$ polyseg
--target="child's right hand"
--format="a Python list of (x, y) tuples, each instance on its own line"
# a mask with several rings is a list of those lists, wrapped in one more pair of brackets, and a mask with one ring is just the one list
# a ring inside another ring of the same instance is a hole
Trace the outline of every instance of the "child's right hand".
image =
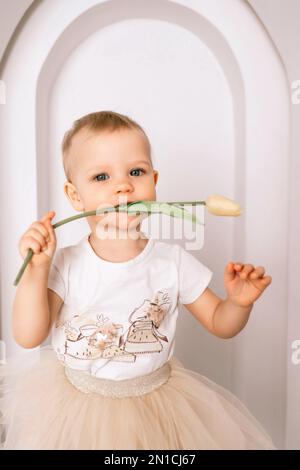
[(24, 260), (27, 255), (29, 248), (33, 249), (34, 254), (28, 264), (35, 267), (40, 267), (49, 266), (55, 253), (57, 242), (55, 232), (51, 223), (52, 218), (55, 216), (55, 212), (51, 211), (44, 215), (44, 216), (41, 220), (33, 222), (21, 238), (19, 244), (19, 250), (22, 257)]

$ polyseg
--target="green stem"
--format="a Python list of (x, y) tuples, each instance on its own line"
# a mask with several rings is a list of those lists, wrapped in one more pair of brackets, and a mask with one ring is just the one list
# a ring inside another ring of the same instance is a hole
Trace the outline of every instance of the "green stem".
[[(142, 203), (145, 201), (138, 201), (126, 204), (122, 204), (115, 207), (109, 207), (97, 210), (87, 211), (81, 213), (62, 220), (52, 225), (54, 229), (65, 224), (77, 219), (83, 218), (85, 217), (98, 215), (103, 212), (126, 212), (128, 206), (138, 203)], [(22, 276), (34, 253), (30, 247), (28, 252), (18, 273), (14, 282), (14, 286), (17, 286)], [(200, 205), (205, 205), (205, 201), (194, 201), (188, 202), (184, 201), (180, 201), (176, 202), (167, 202), (164, 204), (177, 205), (193, 205), (191, 206)], [(157, 213), (161, 212), (152, 210), (150, 211), (144, 211), (150, 213)], [(163, 204), (165, 203), (158, 202), (158, 204)], [(154, 203), (157, 201), (153, 201)]]

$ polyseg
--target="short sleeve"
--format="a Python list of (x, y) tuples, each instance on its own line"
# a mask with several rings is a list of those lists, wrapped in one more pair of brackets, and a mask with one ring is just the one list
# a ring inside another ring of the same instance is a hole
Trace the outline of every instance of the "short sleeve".
[(194, 302), (204, 291), (210, 282), (213, 274), (211, 270), (178, 244), (179, 249), (178, 270), (179, 291), (179, 295), (178, 299), (181, 304), (188, 304)]
[(60, 296), (62, 300), (65, 300), (66, 292), (66, 288), (64, 278), (64, 271), (65, 273), (63, 250), (59, 248), (55, 253), (54, 257), (53, 257), (49, 273), (48, 282), (48, 287), (54, 291)]

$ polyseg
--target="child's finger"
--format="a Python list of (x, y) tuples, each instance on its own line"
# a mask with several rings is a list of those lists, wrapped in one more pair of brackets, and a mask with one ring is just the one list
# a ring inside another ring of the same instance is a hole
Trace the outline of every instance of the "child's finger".
[(260, 266), (258, 267), (254, 270), (255, 271), (251, 273), (250, 278), (252, 279), (256, 279), (264, 276), (265, 272), (265, 271), (264, 267)]
[(40, 232), (43, 237), (47, 238), (48, 236), (48, 232), (46, 228), (42, 223), (38, 222), (33, 222), (30, 227), (29, 231), (33, 229), (34, 230)]
[(52, 225), (50, 220), (49, 220), (46, 222), (47, 226), (49, 235), (47, 236), (49, 237), (48, 240), (49, 243), (56, 243), (56, 237), (54, 231), (54, 229)]
[(234, 279), (235, 275), (234, 267), (234, 263), (233, 262), (229, 262), (226, 267), (225, 270), (225, 280), (230, 281)]
[(259, 279), (260, 283), (264, 286), (265, 289), (268, 285), (270, 285), (272, 281), (272, 277), (270, 276), (266, 276), (261, 279)]
[(234, 263), (234, 269), (237, 271), (241, 271), (243, 268), (244, 264), (242, 263)]
[(266, 276), (262, 278), (261, 282), (266, 286), (269, 286), (267, 285), (271, 284), (272, 280), (272, 276)]
[(46, 239), (48, 235), (48, 233), (46, 230), (46, 236), (45, 236), (38, 230), (34, 228), (30, 228), (26, 233), (26, 237), (30, 237), (35, 239), (42, 245), (40, 246), (45, 246), (46, 244)]
[(251, 264), (245, 264), (241, 272), (240, 273), (241, 278), (246, 279), (249, 274), (255, 269), (253, 265)]
[(40, 243), (36, 238), (32, 236), (29, 236), (25, 238), (21, 245), (21, 252), (24, 250), (24, 253), (22, 253), (24, 256), (26, 255), (29, 248), (31, 248), (34, 253), (39, 254), (42, 249), (42, 247)]
[(50, 219), (50, 220), (55, 216), (55, 212), (54, 211), (50, 211), (48, 212), (44, 215), (40, 221), (40, 222), (44, 223), (42, 222), (45, 222)]

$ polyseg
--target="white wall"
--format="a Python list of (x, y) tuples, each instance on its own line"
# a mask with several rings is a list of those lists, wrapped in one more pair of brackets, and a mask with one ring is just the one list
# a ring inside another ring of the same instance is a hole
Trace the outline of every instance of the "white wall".
[[(298, 280), (300, 276), (300, 251), (299, 244), (300, 222), (299, 212), (300, 196), (300, 162), (299, 158), (300, 144), (300, 103), (291, 102), (291, 142), (289, 166), (289, 197), (288, 220), (289, 233), (288, 248), (289, 252), (288, 259), (288, 308), (287, 312), (288, 318), (287, 345), (287, 410), (286, 433), (286, 446), (290, 449), (300, 449), (300, 403), (299, 399), (300, 387), (300, 364), (294, 364), (291, 359), (293, 350), (292, 343), (296, 340), (300, 340), (300, 317), (299, 313), (300, 299), (300, 291), (298, 287)], [(290, 0), (286, 2), (282, 0), (248, 0), (266, 27), (279, 52), (286, 69), (289, 81), (291, 93), (292, 93), (292, 83), (300, 79), (300, 55), (299, 51), (300, 35), (300, 0)]]
[(12, 37), (14, 32), (22, 18), (25, 14), (27, 10), (33, 2), (33, 0), (20, 0), (14, 1), (0, 0), (0, 15), (1, 20), (0, 35), (0, 58), (2, 57), (9, 42)]

